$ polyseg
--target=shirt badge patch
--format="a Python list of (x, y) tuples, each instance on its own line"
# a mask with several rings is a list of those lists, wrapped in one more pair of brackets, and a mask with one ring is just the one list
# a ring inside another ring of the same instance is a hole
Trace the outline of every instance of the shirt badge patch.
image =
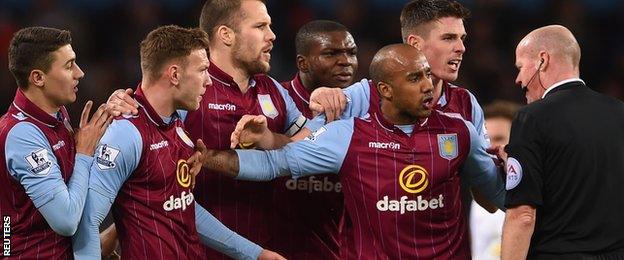
[(45, 149), (38, 149), (40, 150), (31, 151), (30, 154), (25, 157), (26, 160), (30, 166), (30, 170), (33, 174), (44, 176), (49, 174), (51, 167), (52, 163), (48, 157), (48, 151)]
[(194, 147), (194, 143), (193, 142), (186, 134), (183, 128), (179, 127), (176, 127), (176, 132), (181, 139), (184, 143), (191, 147)]
[(116, 163), (114, 162), (120, 151), (117, 149), (107, 145), (108, 144), (102, 144), (96, 151), (96, 161), (97, 165), (100, 170), (106, 170), (113, 169), (116, 167)]
[(438, 143), (439, 153), (441, 157), (446, 159), (449, 160), (455, 159), (458, 155), (458, 149), (457, 134), (438, 134), (437, 137)]
[(522, 178), (522, 167), (520, 163), (514, 158), (510, 156), (507, 160), (506, 167), (506, 190), (510, 190), (516, 187), (520, 182)]
[(272, 119), (275, 119), (279, 114), (279, 113), (276, 108), (271, 99), (270, 95), (266, 94), (258, 94), (258, 98), (263, 114), (268, 117)]
[(316, 131), (312, 133), (304, 139), (307, 140), (312, 141), (312, 142), (316, 141), (317, 137), (319, 136), (327, 130), (325, 127), (321, 127)]

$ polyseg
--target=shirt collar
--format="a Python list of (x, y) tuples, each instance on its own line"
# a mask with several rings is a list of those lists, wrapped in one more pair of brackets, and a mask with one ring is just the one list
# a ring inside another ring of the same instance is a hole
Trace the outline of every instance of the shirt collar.
[(64, 122), (66, 116), (63, 112), (64, 108), (62, 106), (59, 110), (60, 114), (59, 118), (51, 115), (44, 111), (26, 97), (22, 90), (18, 88), (16, 92), (15, 97), (13, 102), (13, 106), (18, 110), (28, 116), (50, 127), (54, 127)]
[(450, 85), (450, 83), (444, 81), (442, 87), (441, 95), (437, 103), (437, 107), (442, 107), (446, 106), (448, 102), (446, 98), (446, 92)]
[(585, 86), (585, 82), (579, 78), (572, 78), (564, 80), (555, 83), (548, 88), (544, 93), (542, 97), (542, 99), (550, 92), (554, 89), (567, 83), (573, 82), (576, 81), (582, 82)]
[[(210, 61), (210, 65), (208, 69), (210, 76), (213, 81), (216, 81), (226, 86), (230, 87), (234, 86), (238, 87), (238, 85), (236, 84), (231, 76), (222, 70), (212, 61)], [(249, 87), (252, 88), (256, 86), (256, 82), (252, 76), (249, 80)]]
[(139, 85), (136, 90), (134, 96), (139, 105), (145, 112), (150, 121), (157, 125), (159, 127), (166, 127), (172, 125), (179, 117), (177, 111), (172, 114), (167, 123), (163, 120), (164, 118), (159, 115), (145, 97), (141, 87), (141, 85)]
[[(375, 120), (381, 127), (390, 132), (404, 134), (409, 136), (410, 134), (405, 133), (404, 131), (400, 129), (395, 125), (387, 121), (384, 117), (382, 113), (372, 113), (372, 120)], [(425, 120), (420, 120), (420, 122), (416, 124), (412, 125), (414, 126), (412, 133), (417, 129), (420, 127), (424, 127), (427, 123), (428, 122), (428, 118), (423, 119)]]
[(309, 105), (310, 93), (308, 93), (307, 89), (304, 87), (302, 82), (301, 81), (299, 73), (298, 72), (292, 81), (291, 79), (291, 86), (294, 91), (299, 99), (301, 99), (304, 103)]

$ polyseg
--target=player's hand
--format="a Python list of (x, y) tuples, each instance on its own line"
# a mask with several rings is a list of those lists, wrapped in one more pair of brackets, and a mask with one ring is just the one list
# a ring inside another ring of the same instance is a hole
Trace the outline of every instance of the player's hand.
[(234, 130), (231, 135), (231, 141), (230, 148), (235, 149), (239, 144), (242, 149), (252, 148), (258, 146), (264, 147), (264, 145), (270, 143), (272, 135), (268, 127), (266, 116), (260, 115), (244, 115), (238, 122)]
[(120, 257), (115, 250), (119, 246), (118, 234), (116, 228), (116, 226), (113, 222), (113, 224), (100, 233), (100, 237), (101, 253), (102, 259), (111, 260), (116, 259), (120, 259)]
[(131, 95), (134, 93), (133, 89), (129, 88), (125, 90), (119, 89), (114, 91), (112, 95), (109, 98), (106, 104), (107, 106), (107, 111), (114, 116), (118, 116), (122, 114), (127, 114), (138, 115), (138, 105), (137, 101), (133, 99)]
[(96, 146), (112, 120), (112, 116), (107, 112), (105, 104), (102, 104), (89, 120), (89, 115), (94, 102), (89, 100), (83, 109), (80, 120), (79, 127), (74, 136), (76, 143), (76, 152), (82, 154), (89, 156), (93, 156)]
[(287, 260), (284, 257), (274, 252), (269, 250), (263, 249), (258, 257), (258, 260)]
[(504, 146), (493, 146), (485, 150), (489, 154), (496, 156), (495, 164), (500, 167), (504, 165), (504, 163), (506, 163), (508, 154), (504, 151)]
[(207, 148), (201, 139), (197, 139), (195, 147), (195, 151), (191, 157), (187, 160), (187, 164), (191, 166), (190, 170), (191, 176), (191, 187), (194, 188), (195, 184), (196, 177), (201, 171), (203, 165), (204, 157), (208, 154), (208, 150)]
[(309, 107), (313, 112), (315, 116), (321, 113), (325, 113), (326, 117), (327, 123), (339, 119), (346, 106), (347, 102), (347, 98), (340, 88), (335, 88), (321, 87), (314, 90), (311, 94), (310, 99), (310, 103)]

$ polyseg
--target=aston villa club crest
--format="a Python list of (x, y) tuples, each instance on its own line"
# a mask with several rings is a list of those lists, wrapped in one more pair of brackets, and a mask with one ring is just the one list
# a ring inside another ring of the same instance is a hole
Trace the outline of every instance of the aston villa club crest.
[(279, 114), (269, 94), (258, 94), (258, 100), (264, 115), (272, 119), (275, 119)]
[(441, 157), (446, 159), (449, 160), (455, 159), (458, 155), (458, 149), (457, 134), (438, 134), (437, 137), (439, 153)]

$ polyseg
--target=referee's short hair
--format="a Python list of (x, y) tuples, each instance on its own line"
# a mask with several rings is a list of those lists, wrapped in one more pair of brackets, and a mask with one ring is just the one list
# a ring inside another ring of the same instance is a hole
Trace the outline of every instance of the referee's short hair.
[(295, 46), (297, 55), (308, 55), (312, 40), (317, 36), (324, 33), (333, 32), (348, 32), (347, 27), (337, 22), (328, 20), (316, 20), (309, 22), (302, 26), (297, 33), (295, 39)]

